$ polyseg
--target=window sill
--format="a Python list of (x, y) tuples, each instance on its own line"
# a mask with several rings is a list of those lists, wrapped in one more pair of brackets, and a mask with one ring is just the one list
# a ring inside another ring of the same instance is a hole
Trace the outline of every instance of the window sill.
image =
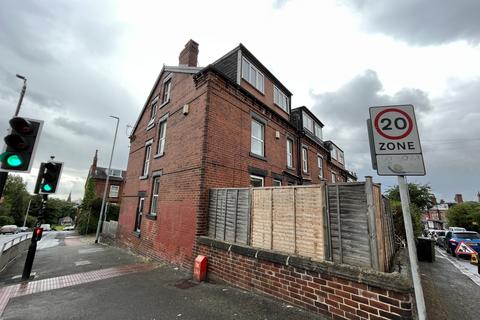
[(295, 171), (295, 167), (291, 167), (287, 165), (286, 168), (286, 169), (291, 171)]
[(274, 105), (279, 108), (283, 111), (288, 114), (291, 114), (287, 111), (288, 109), (288, 108), (287, 106), (287, 110), (283, 109), (283, 107), (282, 107), (275, 102), (274, 101)]
[(135, 237), (140, 238), (140, 232), (134, 231), (132, 232)]
[(153, 220), (157, 220), (157, 216), (156, 215), (146, 214), (145, 217), (146, 219)]
[(162, 152), (164, 153), (154, 155), (154, 157), (152, 158), (157, 159), (163, 157), (165, 154), (165, 152)]
[(144, 176), (140, 176), (139, 178), (140, 180), (144, 180), (148, 179), (148, 175)]
[(154, 120), (156, 119), (151, 119), (147, 125), (146, 130), (147, 131), (151, 129), (155, 126), (155, 122)]
[(267, 161), (267, 158), (264, 156), (263, 156), (250, 152), (250, 156), (256, 158), (260, 160)]
[(162, 103), (159, 107), (160, 110), (162, 108), (170, 102), (170, 99)]

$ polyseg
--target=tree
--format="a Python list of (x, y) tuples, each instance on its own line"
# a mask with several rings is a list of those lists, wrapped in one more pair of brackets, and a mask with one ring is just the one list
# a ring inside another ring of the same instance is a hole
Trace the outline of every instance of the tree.
[[(95, 188), (95, 182), (93, 179), (89, 178), (86, 183), (84, 197), (82, 201), (81, 208), (76, 224), (77, 230), (80, 234), (87, 234), (96, 230), (96, 226), (98, 221), (99, 214), (92, 208), (95, 201), (98, 203), (96, 199)], [(98, 213), (100, 210), (98, 208)]]
[(480, 231), (480, 203), (474, 202), (463, 202), (465, 203), (458, 204), (450, 208), (447, 212), (447, 218), (449, 226), (454, 226), (463, 227), (470, 230)]
[[(412, 183), (408, 183), (408, 187), (410, 199), (410, 207), (414, 236), (420, 236), (422, 231), (421, 212), (432, 207), (433, 203), (432, 204), (433, 195), (431, 191), (431, 187), (428, 185), (423, 185)], [(387, 198), (391, 201), (391, 206), (394, 219), (395, 229), (395, 233), (401, 237), (405, 238), (405, 229), (401, 204), (399, 188), (398, 185), (387, 190), (385, 194)]]
[(3, 216), (12, 218), (15, 224), (19, 225), (23, 225), (24, 218), (26, 210), (30, 196), (26, 189), (26, 185), (21, 176), (9, 175), (7, 179), (4, 191), (4, 200), (0, 207), (0, 215)]

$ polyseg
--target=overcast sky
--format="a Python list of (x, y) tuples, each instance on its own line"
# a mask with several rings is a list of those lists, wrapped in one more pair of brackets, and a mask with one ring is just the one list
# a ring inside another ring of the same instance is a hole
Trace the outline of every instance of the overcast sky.
[(5, 0), (0, 3), (0, 132), (6, 132), (9, 117), (14, 113), (22, 83), (14, 74), (21, 74), (28, 78), (28, 87), (20, 115), (45, 120), (44, 129), (32, 173), (23, 175), (31, 192), (40, 162), (53, 155), (65, 165), (58, 196), (64, 198), (71, 192), (74, 199), (80, 199), (95, 149), (99, 149), (99, 165), (107, 167), (116, 122), (107, 116), (116, 115), (121, 119), (112, 167), (125, 169), (128, 161), (128, 125), (133, 125), (163, 64), (177, 66), (179, 52), (190, 38), (200, 43), (199, 64), (205, 67), (242, 42), (293, 94), (292, 107), (304, 105), (311, 109), (325, 125), (323, 137), (335, 141), (344, 151), (348, 169), (356, 171), (360, 177), (371, 174), (385, 189), (397, 183), (395, 177), (380, 178), (372, 171), (365, 123), (370, 105), (407, 104), (415, 105), (427, 170), (426, 177), (410, 177), (409, 181), (429, 183), (438, 199), (452, 201), (455, 193), (462, 193), (465, 200), (474, 200), (480, 188), (480, 18), (480, 0), (384, 0), (380, 1), (360, 0), (304, 1), (299, 0), (229, 1), (115, 1)]

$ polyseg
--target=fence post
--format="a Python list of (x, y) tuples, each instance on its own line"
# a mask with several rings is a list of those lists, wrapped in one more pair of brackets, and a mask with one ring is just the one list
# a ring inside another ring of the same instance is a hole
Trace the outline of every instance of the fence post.
[(215, 211), (214, 228), (214, 239), (216, 239), (217, 220), (218, 212), (218, 203), (219, 193), (219, 189), (216, 189), (211, 191), (214, 192), (216, 197), (215, 200)]
[(225, 204), (224, 209), (225, 207), (224, 222), (224, 226), (223, 239), (225, 242), (226, 238), (226, 233), (227, 223), (228, 207), (227, 209), (228, 203), (228, 193), (229, 189), (225, 189)]
[(326, 227), (325, 238), (326, 238), (325, 245), (326, 243), (326, 248), (325, 252), (328, 254), (327, 258), (329, 261), (333, 261), (333, 251), (331, 237), (331, 227), (330, 218), (329, 201), (328, 190), (328, 186), (325, 182), (324, 184), (324, 188), (325, 202), (323, 208), (326, 223)]
[(271, 217), (270, 222), (271, 222), (270, 229), (271, 240), (270, 245), (270, 249), (273, 250), (273, 215), (273, 188), (269, 190), (272, 192), (270, 192), (271, 196), (270, 201), (270, 214), (271, 212), (270, 219)]
[(293, 207), (294, 205), (293, 216), (294, 226), (293, 230), (294, 234), (294, 252), (296, 255), (297, 251), (297, 233), (296, 214), (296, 207), (297, 209), (296, 201), (296, 197), (297, 189), (295, 186), (293, 189)]
[(379, 265), (379, 261), (377, 244), (376, 229), (375, 210), (373, 196), (373, 184), (371, 176), (366, 176), (365, 188), (367, 207), (367, 218), (368, 224), (367, 224), (369, 236), (370, 251), (370, 255), (371, 265), (373, 269), (378, 270), (380, 269)]
[(236, 197), (235, 208), (234, 225), (234, 237), (233, 242), (236, 243), (237, 235), (237, 223), (238, 209), (239, 193), (239, 189), (236, 189)]

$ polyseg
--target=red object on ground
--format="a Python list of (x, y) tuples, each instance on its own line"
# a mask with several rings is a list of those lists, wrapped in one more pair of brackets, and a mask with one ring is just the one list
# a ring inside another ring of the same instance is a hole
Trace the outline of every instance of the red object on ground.
[(207, 257), (202, 255), (198, 255), (194, 263), (194, 280), (199, 281), (204, 281), (206, 277), (207, 267)]

